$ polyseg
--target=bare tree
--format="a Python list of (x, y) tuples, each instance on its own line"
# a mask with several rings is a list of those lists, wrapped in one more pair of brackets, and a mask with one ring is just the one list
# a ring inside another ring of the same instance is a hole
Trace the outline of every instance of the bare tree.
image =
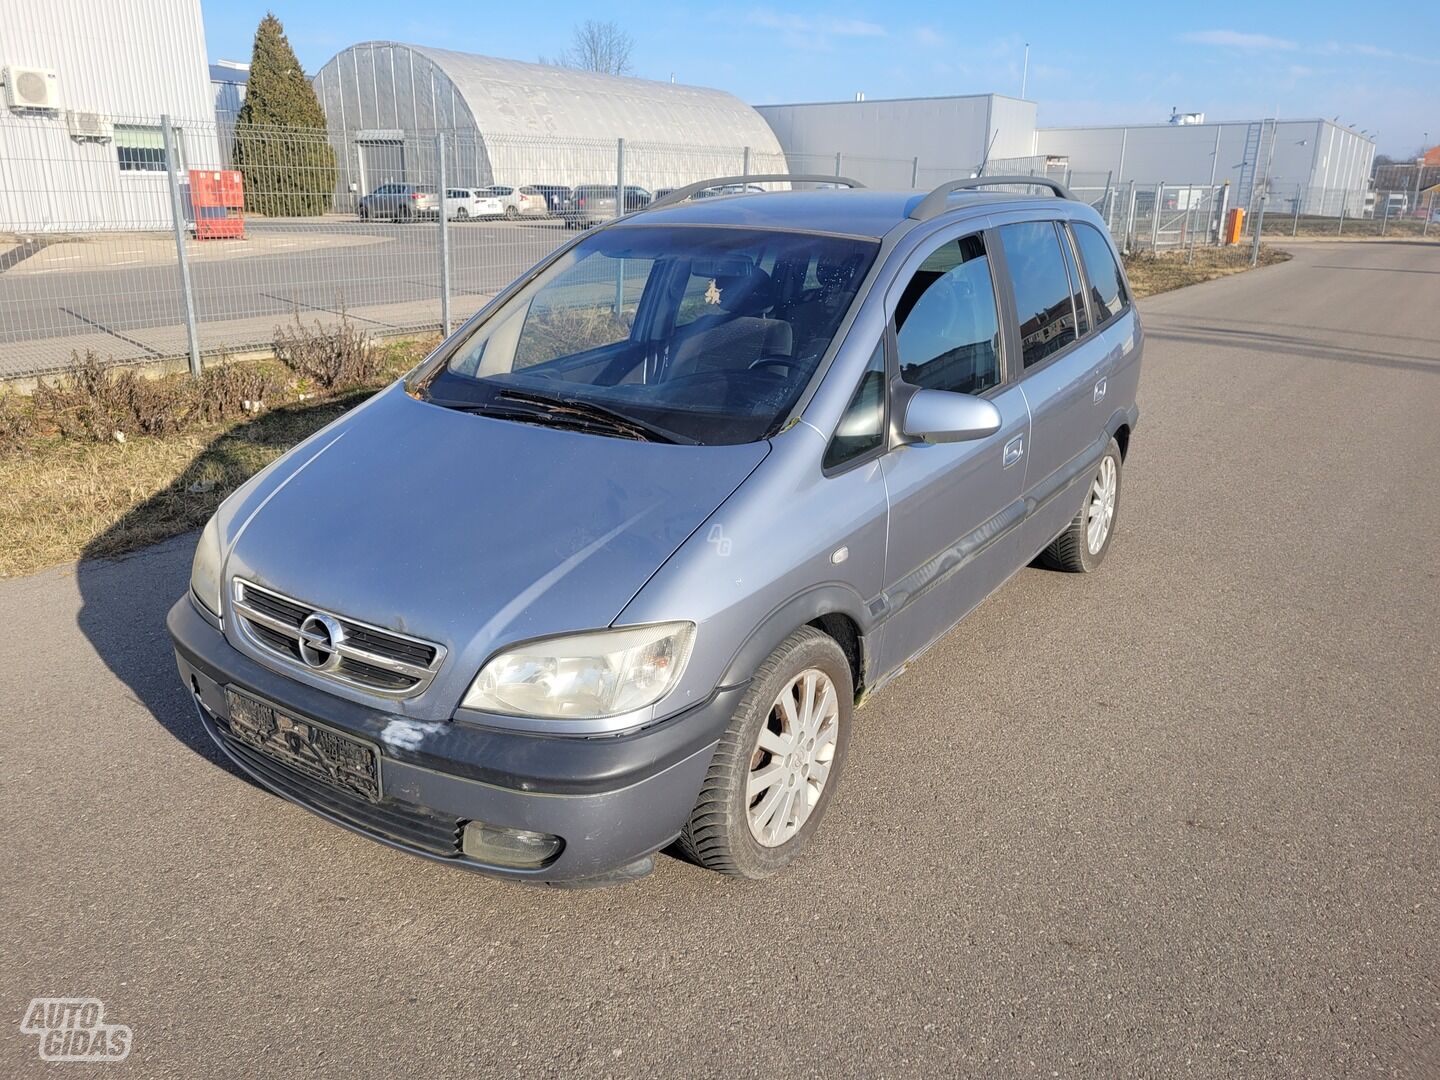
[(539, 57), (541, 63), (615, 75), (623, 75), (632, 72), (631, 56), (634, 39), (614, 22), (587, 20), (574, 28), (570, 47), (555, 58)]

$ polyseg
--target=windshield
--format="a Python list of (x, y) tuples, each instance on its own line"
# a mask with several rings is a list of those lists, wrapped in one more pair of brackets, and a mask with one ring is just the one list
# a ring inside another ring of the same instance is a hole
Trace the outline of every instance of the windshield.
[(732, 228), (632, 225), (601, 230), (582, 240), (451, 349), (446, 364), (418, 389), (434, 403), (530, 422), (564, 424), (615, 436), (707, 444), (747, 443), (772, 435), (802, 393), (831, 342), (878, 250), (877, 242), (855, 238)]

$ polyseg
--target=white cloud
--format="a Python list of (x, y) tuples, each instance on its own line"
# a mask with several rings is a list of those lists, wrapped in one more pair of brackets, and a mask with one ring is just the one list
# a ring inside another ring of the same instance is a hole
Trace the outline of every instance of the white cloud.
[(746, 21), (754, 26), (800, 34), (811, 34), (827, 37), (883, 37), (888, 33), (883, 26), (862, 20), (825, 17), (809, 18), (791, 14), (782, 14), (756, 9), (747, 14)]
[(1296, 42), (1263, 34), (1221, 29), (1189, 32), (1180, 35), (1180, 39), (1191, 43), (1246, 50), (1293, 51), (1301, 48)]

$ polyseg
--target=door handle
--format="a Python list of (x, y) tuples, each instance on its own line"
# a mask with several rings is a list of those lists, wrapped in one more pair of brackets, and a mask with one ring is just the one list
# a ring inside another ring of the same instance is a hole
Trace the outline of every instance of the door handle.
[(1095, 383), (1093, 393), (1093, 403), (1099, 403), (1105, 397), (1107, 386), (1107, 379), (1103, 376)]
[(1002, 468), (1008, 468), (1022, 459), (1024, 451), (1023, 446), (1023, 434), (1014, 437), (1004, 444), (1002, 455)]

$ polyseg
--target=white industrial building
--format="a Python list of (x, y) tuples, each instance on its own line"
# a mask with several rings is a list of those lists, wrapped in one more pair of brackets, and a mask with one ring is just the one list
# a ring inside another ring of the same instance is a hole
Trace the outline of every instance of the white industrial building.
[(1013, 171), (1043, 170), (1043, 161), (1035, 161), (1036, 104), (1031, 101), (993, 94), (959, 96), (763, 105), (756, 108), (773, 129), (794, 171), (831, 172), (839, 154), (839, 171), (874, 187), (932, 186), (952, 177), (970, 175), (984, 163)]
[(1375, 147), (1372, 139), (1347, 127), (1323, 119), (1205, 123), (1199, 114), (1177, 114), (1173, 123), (1062, 128), (1037, 128), (1036, 103), (1000, 95), (850, 101), (760, 106), (794, 169), (832, 171), (838, 154), (840, 171), (872, 185), (927, 187), (950, 177), (976, 174), (983, 161), (986, 173), (1045, 173), (1089, 188), (1229, 184), (1228, 205), (1248, 207), (1268, 176), (1273, 207), (1303, 214), (1358, 214), (1363, 208)]
[(127, 0), (123, 3), (103, 3), (98, 0), (51, 0), (43, 5), (5, 1), (0, 4), (0, 221), (0, 230), (16, 232), (165, 228), (172, 223), (160, 116), (171, 116), (183, 168), (213, 168), (221, 165), (199, 0)]
[(1252, 207), (1268, 177), (1271, 210), (1296, 211), (1305, 214), (1359, 214), (1364, 206), (1376, 146), (1371, 137), (1324, 119), (1267, 120), (1175, 123), (1038, 129), (1035, 141), (1036, 152), (1053, 159), (1063, 159), (1072, 174), (1084, 175), (1089, 183), (1152, 185), (1230, 183), (1230, 206)]
[(615, 183), (618, 139), (627, 140), (626, 182), (650, 187), (673, 186), (722, 173), (740, 173), (748, 160), (753, 171), (783, 169), (784, 160), (774, 134), (754, 109), (723, 91), (488, 57), (387, 41), (351, 45), (327, 62), (313, 79), (336, 150), (341, 191), (368, 193), (386, 181), (434, 182), (434, 134), (443, 131), (447, 139), (447, 182), (453, 185)]

